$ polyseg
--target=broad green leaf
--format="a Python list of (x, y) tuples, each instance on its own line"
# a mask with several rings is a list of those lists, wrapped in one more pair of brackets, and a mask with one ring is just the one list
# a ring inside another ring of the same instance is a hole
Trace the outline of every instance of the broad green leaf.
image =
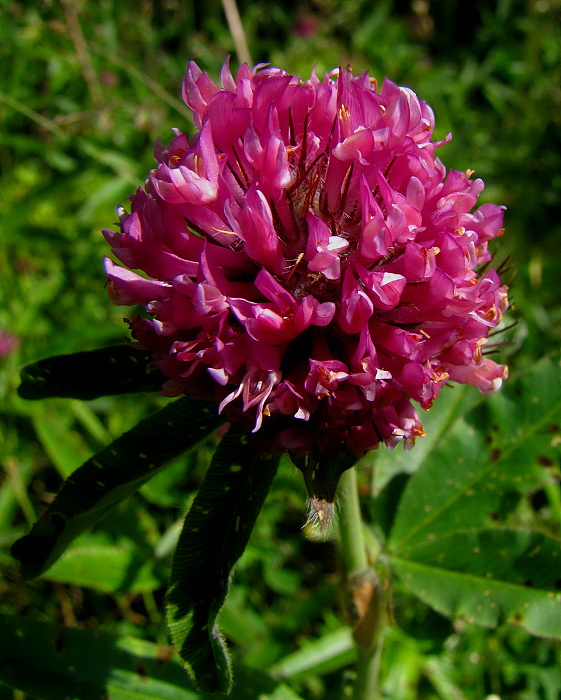
[(120, 345), (67, 355), (56, 356), (26, 365), (21, 372), (22, 383), (17, 390), (21, 398), (34, 400), (55, 397), (75, 398), (87, 400), (109, 395), (158, 390), (165, 380), (158, 370), (149, 370), (152, 356), (149, 352), (141, 351), (126, 345)]
[(295, 679), (304, 677), (310, 674), (326, 674), (342, 668), (356, 660), (356, 646), (353, 639), (352, 631), (348, 626), (337, 630), (307, 644), (300, 649), (277, 662), (271, 669), (271, 673), (275, 678), (282, 679), (291, 678)]
[(117, 504), (129, 496), (166, 465), (170, 459), (192, 447), (214, 430), (223, 420), (217, 413), (215, 405), (185, 397), (170, 404), (157, 413), (147, 418), (91, 458), (67, 479), (56, 498), (39, 519), (29, 534), (15, 544), (11, 553), (22, 563), (22, 574), (26, 579), (38, 576), (53, 564), (75, 537), (88, 530)]
[(391, 531), (395, 518), (398, 506), (406, 486), (412, 475), (405, 472), (398, 472), (388, 481), (375, 499), (371, 498), (367, 500), (370, 508), (371, 520), (380, 528), (386, 539)]
[(485, 443), (482, 434), (462, 418), (457, 420), (451, 431), (408, 482), (400, 502), (390, 538), (390, 548), (400, 555), (444, 532), (461, 529), (495, 524), (512, 510), (523, 492), (537, 486), (545, 477), (540, 462), (540, 455), (560, 452), (561, 435), (561, 369), (558, 363), (547, 360), (537, 364), (521, 381), (513, 382), (504, 389), (504, 396), (492, 397), (490, 402), (494, 415), (488, 426), (490, 434), (493, 425), (500, 438), (499, 442)]
[(377, 450), (369, 452), (360, 462), (358, 466), (365, 466), (375, 469), (375, 490), (380, 491), (393, 476), (401, 472), (414, 473), (430, 455), (435, 448), (447, 434), (456, 419), (482, 400), (481, 394), (472, 387), (453, 385), (443, 387), (433, 407), (428, 412), (421, 412), (420, 417), (427, 436), (417, 439), (414, 449), (406, 451), (400, 446), (393, 450), (388, 449), (382, 444)]
[(48, 580), (88, 587), (105, 593), (126, 592), (134, 593), (152, 591), (166, 584), (169, 572), (163, 562), (153, 557), (146, 558), (145, 553), (126, 544), (112, 545), (83, 542), (79, 540), (77, 544), (68, 548), (45, 574), (44, 578)]
[(175, 554), (170, 586), (167, 598), (167, 616), (173, 642), (187, 669), (199, 687), (205, 691), (227, 693), (231, 690), (232, 678), (229, 659), (216, 620), (227, 595), (232, 569), (243, 552), (254, 524), (270, 487), (278, 464), (278, 459), (261, 457), (250, 437), (236, 428), (232, 428), (221, 441), (198, 493), (185, 521)]
[(530, 371), (521, 376), (518, 381), (506, 384), (505, 389), (489, 398), (488, 404), (495, 434), (493, 446), (496, 458), (501, 461), (507, 460), (546, 458), (542, 461), (548, 462), (548, 458), (558, 459), (561, 454), (561, 360), (557, 357), (543, 359)]
[(393, 566), (406, 588), (443, 615), (488, 627), (494, 627), (504, 622), (519, 626), (537, 636), (561, 639), (561, 542), (543, 534), (516, 530), (483, 528), (442, 534), (430, 542), (418, 545), (414, 550), (402, 556), (393, 557)]
[[(67, 698), (75, 700), (187, 700), (211, 700), (217, 696), (197, 691), (186, 675), (172, 648), (166, 645), (154, 644), (134, 637), (119, 637), (102, 631), (66, 628), (59, 624), (0, 614), (0, 683), (43, 700), (61, 700)], [(273, 691), (276, 683), (267, 675), (255, 670), (236, 669), (237, 682), (231, 700), (248, 700)]]
[[(476, 499), (475, 484), (486, 476), (489, 469), (486, 460), (486, 450), (482, 439), (475, 430), (461, 418), (447, 437), (431, 455), (429, 460), (408, 481), (399, 503), (389, 543), (393, 550), (398, 552), (415, 547), (418, 543), (431, 538), (436, 532), (470, 526), (470, 519), (477, 520), (481, 518), (481, 509), (486, 514), (496, 509), (495, 499), (500, 500), (500, 494), (495, 491), (484, 491), (492, 502), (486, 505), (481, 502), (481, 492)], [(462, 523), (458, 519), (458, 506), (466, 513)]]

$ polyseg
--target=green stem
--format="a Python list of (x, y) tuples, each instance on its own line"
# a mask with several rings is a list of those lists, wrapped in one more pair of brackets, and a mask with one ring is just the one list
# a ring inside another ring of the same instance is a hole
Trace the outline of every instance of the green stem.
[(347, 576), (368, 568), (368, 563), (362, 525), (362, 520), (359, 501), (356, 468), (354, 467), (342, 473), (339, 486), (340, 502), (339, 532), (341, 544), (340, 548), (344, 566)]
[(382, 637), (380, 637), (379, 643), (372, 649), (367, 649), (357, 644), (356, 678), (353, 690), (352, 700), (376, 700), (381, 697), (378, 688), (378, 683), (382, 646)]
[(358, 620), (353, 630), (357, 648), (356, 677), (352, 700), (374, 700), (379, 697), (378, 680), (380, 666), (382, 634), (385, 619), (383, 598), (380, 583), (373, 569), (369, 567), (358, 493), (356, 468), (350, 468), (342, 475), (339, 490), (341, 507), (339, 521), (340, 549), (347, 578), (347, 585), (358, 614)]

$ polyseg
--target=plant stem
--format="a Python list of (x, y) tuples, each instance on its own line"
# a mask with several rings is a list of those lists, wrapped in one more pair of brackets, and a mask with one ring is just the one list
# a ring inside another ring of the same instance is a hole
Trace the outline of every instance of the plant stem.
[(374, 700), (379, 697), (378, 690), (378, 681), (381, 653), (382, 632), (385, 620), (382, 590), (379, 580), (373, 569), (369, 567), (358, 493), (356, 469), (352, 467), (342, 475), (340, 485), (340, 516), (339, 520), (340, 548), (347, 579), (347, 583), (358, 621), (353, 625), (353, 633), (357, 648), (356, 678), (352, 696), (353, 700)]
[(356, 468), (354, 467), (343, 472), (340, 480), (339, 489), (341, 509), (340, 508), (339, 527), (341, 544), (340, 548), (344, 566), (347, 576), (366, 569), (368, 565), (365, 542), (362, 530), (362, 520), (358, 495), (358, 490)]
[(367, 649), (357, 644), (357, 655), (356, 668), (357, 674), (353, 690), (352, 700), (376, 700), (381, 697), (378, 690), (378, 681), (380, 666), (382, 647), (382, 638), (381, 637), (378, 645), (372, 649)]

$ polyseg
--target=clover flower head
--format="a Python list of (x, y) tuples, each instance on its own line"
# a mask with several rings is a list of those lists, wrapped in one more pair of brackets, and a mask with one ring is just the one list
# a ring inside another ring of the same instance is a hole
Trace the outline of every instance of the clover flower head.
[(356, 457), (384, 442), (391, 449), (401, 442), (410, 447), (423, 430), (412, 400), (427, 410), (448, 381), (473, 384), (486, 394), (497, 390), (508, 372), (484, 354), (488, 336), (507, 308), (507, 292), (492, 264), (487, 242), (502, 233), (503, 208), (489, 203), (475, 208), (484, 183), (469, 172), (447, 171), (434, 152), (446, 141), (433, 142), (434, 117), (430, 108), (409, 89), (384, 80), (380, 89), (368, 73), (354, 78), (349, 68), (303, 80), (274, 67), (242, 65), (234, 79), (227, 62), (222, 69), (220, 88), (194, 63), (189, 63), (183, 85), (183, 98), (193, 113), (196, 132), (189, 137), (179, 129), (167, 149), (159, 141), (154, 149), (157, 165), (144, 186), (131, 197), (131, 213), (120, 210), (120, 232), (103, 232), (121, 266), (105, 259), (111, 298), (120, 305), (142, 304), (148, 313), (129, 322), (135, 339), (152, 352), (156, 366), (169, 378), (162, 391), (170, 396), (186, 393), (215, 399), (230, 421), (245, 424), (271, 451), (288, 451), (297, 459), (314, 451), (324, 454), (342, 446)]

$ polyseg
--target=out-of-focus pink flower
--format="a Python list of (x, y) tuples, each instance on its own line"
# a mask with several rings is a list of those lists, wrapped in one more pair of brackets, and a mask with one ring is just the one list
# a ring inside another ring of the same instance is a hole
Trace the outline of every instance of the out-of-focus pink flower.
[(11, 354), (17, 350), (20, 344), (19, 338), (8, 331), (0, 330), (0, 357), (7, 356)]
[(434, 121), (432, 110), (411, 91), (385, 80), (380, 89), (367, 74), (354, 78), (348, 69), (304, 81), (277, 68), (241, 66), (235, 78), (225, 63), (219, 88), (195, 63), (189, 63), (182, 91), (198, 131), (190, 138), (177, 129), (169, 147), (156, 144), (157, 169), (131, 199), (131, 213), (120, 210), (120, 232), (103, 232), (123, 268), (106, 259), (111, 298), (118, 304), (142, 304), (148, 313), (131, 321), (133, 336), (154, 354), (154, 361), (169, 380), (162, 389), (169, 396), (185, 392), (215, 399), (231, 421), (241, 422), (260, 435), (265, 446), (300, 457), (313, 450), (323, 453), (344, 444), (356, 457), (384, 442), (391, 449), (401, 441), (408, 447), (424, 432), (411, 400), (427, 410), (448, 380), (473, 384), (486, 394), (498, 389), (508, 370), (483, 355), (487, 338), (507, 307), (507, 290), (490, 264), (488, 241), (501, 234), (503, 208), (488, 203), (474, 209), (484, 184), (469, 172), (447, 171), (434, 152), (442, 143), (432, 141)]
[(297, 37), (306, 38), (313, 37), (318, 31), (320, 23), (317, 17), (310, 13), (305, 12), (301, 12), (298, 17), (292, 31)]

